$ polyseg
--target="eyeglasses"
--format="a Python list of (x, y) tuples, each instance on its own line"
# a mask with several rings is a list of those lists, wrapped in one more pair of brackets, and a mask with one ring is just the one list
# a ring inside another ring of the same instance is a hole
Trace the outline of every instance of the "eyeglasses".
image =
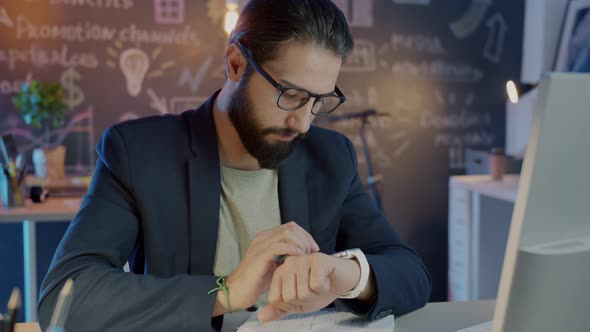
[(250, 62), (253, 67), (262, 77), (279, 91), (277, 98), (277, 106), (286, 111), (294, 111), (306, 105), (311, 97), (315, 98), (312, 108), (312, 114), (319, 116), (328, 115), (346, 101), (346, 98), (336, 85), (334, 93), (322, 94), (314, 94), (302, 88), (282, 85), (276, 81), (260, 66), (254, 61), (253, 56), (250, 50), (242, 45), (238, 40), (236, 44), (246, 59)]

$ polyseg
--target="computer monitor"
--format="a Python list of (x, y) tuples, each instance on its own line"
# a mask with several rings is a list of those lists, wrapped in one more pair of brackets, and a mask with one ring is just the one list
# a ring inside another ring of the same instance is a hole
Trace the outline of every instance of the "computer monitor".
[(590, 74), (548, 73), (542, 78), (534, 120), (525, 156), (508, 239), (492, 325), (494, 332), (561, 331), (590, 331)]

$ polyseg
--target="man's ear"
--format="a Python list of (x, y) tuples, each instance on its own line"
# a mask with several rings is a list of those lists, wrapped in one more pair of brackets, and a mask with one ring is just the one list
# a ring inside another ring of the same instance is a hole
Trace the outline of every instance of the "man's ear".
[(236, 83), (240, 81), (246, 69), (247, 65), (247, 61), (243, 55), (238, 47), (232, 43), (226, 48), (225, 57), (225, 70), (227, 78)]

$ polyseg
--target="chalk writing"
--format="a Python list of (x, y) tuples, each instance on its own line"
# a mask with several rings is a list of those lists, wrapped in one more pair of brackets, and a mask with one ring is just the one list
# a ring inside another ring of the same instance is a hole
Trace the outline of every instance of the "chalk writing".
[(495, 137), (493, 133), (483, 130), (481, 131), (472, 131), (464, 133), (441, 133), (435, 134), (434, 139), (434, 143), (435, 147), (444, 147), (454, 145), (477, 146), (489, 146), (493, 144)]
[(425, 111), (420, 116), (420, 127), (423, 128), (446, 129), (454, 129), (469, 128), (477, 126), (486, 126), (491, 125), (491, 112), (481, 113), (477, 113), (466, 110), (463, 111), (447, 114), (439, 112), (431, 112)]
[(87, 22), (69, 25), (51, 24), (39, 24), (33, 23), (27, 16), (18, 16), (16, 27), (16, 38), (20, 40), (26, 39), (31, 40), (62, 40), (72, 42), (96, 41), (111, 40), (116, 36), (117, 29), (98, 24), (91, 23)]
[(450, 63), (445, 60), (439, 60), (415, 62), (408, 60), (402, 60), (394, 63), (391, 67), (395, 79), (404, 80), (435, 80), (461, 82), (479, 82), (484, 76), (481, 70), (469, 64), (456, 64)]
[(135, 24), (131, 24), (131, 25), (119, 31), (118, 39), (124, 42), (139, 43), (171, 44), (187, 46), (196, 48), (200, 47), (201, 41), (197, 34), (190, 26), (186, 25), (183, 30), (170, 29), (166, 31), (156, 30), (147, 30), (138, 28)]
[(102, 41), (109, 41), (117, 39), (123, 42), (138, 43), (149, 43), (165, 45), (180, 45), (198, 48), (201, 42), (196, 31), (193, 30), (189, 25), (185, 25), (182, 29), (169, 29), (165, 30), (143, 29), (134, 24), (130, 24), (122, 28), (117, 28), (90, 22), (71, 24), (37, 24), (33, 22), (26, 16), (18, 16), (16, 27), (16, 38), (20, 40), (61, 40), (71, 42)]
[(0, 63), (6, 63), (9, 70), (14, 70), (18, 64), (22, 64), (28, 67), (30, 65), (37, 67), (51, 66), (70, 67), (96, 68), (99, 62), (96, 54), (89, 52), (70, 52), (68, 45), (63, 45), (51, 48), (43, 48), (35, 44), (31, 44), (27, 48), (23, 49), (10, 48), (8, 49), (0, 49)]
[(130, 9), (134, 7), (134, 0), (50, 0), (49, 4), (57, 6), (59, 5), (63, 6), (82, 7), (87, 7), (95, 9)]
[(438, 36), (433, 36), (422, 34), (414, 34), (408, 35), (396, 33), (392, 33), (390, 41), (391, 48), (395, 51), (401, 51), (399, 50), (410, 51), (414, 54), (416, 52), (442, 55), (447, 53), (442, 44), (442, 42)]
[(13, 80), (5, 79), (0, 79), (0, 94), (6, 94), (11, 95), (19, 92), (21, 89), (23, 83), (31, 80), (32, 78), (32, 74), (33, 73), (29, 72), (24, 80), (20, 79)]
[(359, 39), (355, 40), (354, 47), (352, 52), (345, 60), (342, 66), (342, 72), (370, 72), (375, 71), (376, 67), (376, 62), (375, 49), (374, 45), (371, 41)]

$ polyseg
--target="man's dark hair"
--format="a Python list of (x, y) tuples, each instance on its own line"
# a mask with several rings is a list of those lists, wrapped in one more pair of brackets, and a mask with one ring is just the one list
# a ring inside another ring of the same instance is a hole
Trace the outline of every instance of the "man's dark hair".
[(229, 44), (237, 40), (246, 47), (250, 49), (256, 61), (261, 64), (274, 59), (282, 44), (293, 41), (316, 45), (332, 51), (336, 55), (345, 58), (353, 49), (353, 39), (344, 15), (336, 5), (330, 0), (251, 0), (244, 8), (230, 38)]

